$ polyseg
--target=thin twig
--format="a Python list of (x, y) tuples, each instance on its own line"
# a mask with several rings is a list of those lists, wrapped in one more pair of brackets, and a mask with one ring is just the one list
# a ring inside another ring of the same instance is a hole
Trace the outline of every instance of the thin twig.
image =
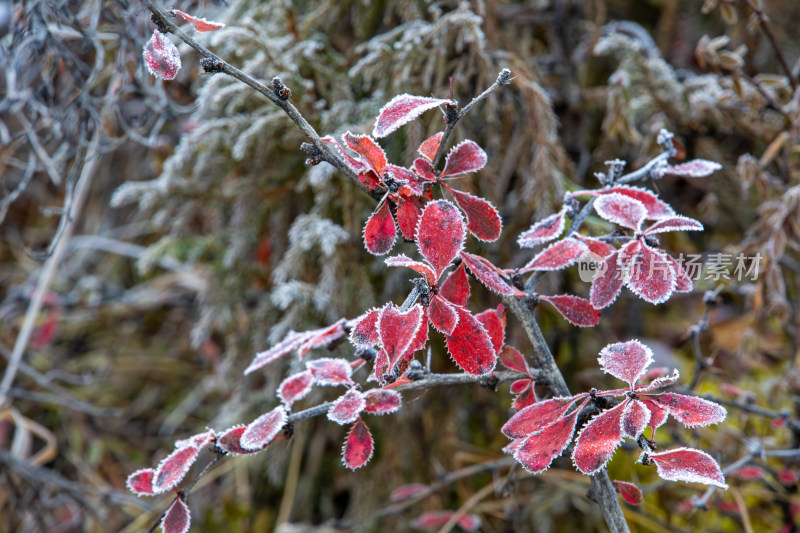
[(747, 0), (747, 3), (757, 16), (759, 25), (769, 40), (778, 60), (786, 75), (792, 87), (793, 93), (797, 91), (797, 83), (788, 64), (785, 59), (777, 42), (777, 40), (765, 14), (759, 2), (755, 2)]

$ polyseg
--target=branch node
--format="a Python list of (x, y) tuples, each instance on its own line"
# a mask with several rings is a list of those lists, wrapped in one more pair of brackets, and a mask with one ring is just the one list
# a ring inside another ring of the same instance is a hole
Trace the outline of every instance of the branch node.
[(215, 58), (209, 57), (205, 57), (199, 62), (205, 73), (219, 73), (223, 72), (223, 68), (224, 64), (221, 60)]
[(277, 96), (281, 99), (285, 101), (289, 99), (291, 95), (291, 91), (282, 81), (279, 77), (274, 76), (271, 81), (273, 90)]
[(162, 16), (154, 12), (151, 15), (151, 20), (155, 25), (158, 30), (162, 33), (166, 34), (172, 32), (169, 26), (166, 22), (162, 17)]
[(496, 83), (502, 85), (508, 85), (512, 81), (511, 72), (509, 68), (503, 68), (499, 74), (497, 78)]

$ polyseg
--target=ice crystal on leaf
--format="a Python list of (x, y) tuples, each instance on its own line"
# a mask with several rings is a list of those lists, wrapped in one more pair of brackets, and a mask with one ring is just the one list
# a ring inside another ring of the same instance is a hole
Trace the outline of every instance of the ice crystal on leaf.
[(486, 153), (474, 141), (466, 140), (451, 149), (446, 159), (444, 169), (438, 178), (442, 179), (480, 170), (485, 166), (488, 160)]
[(364, 228), (364, 243), (367, 250), (374, 255), (383, 255), (389, 252), (393, 246), (397, 235), (397, 229), (390, 209), (388, 204), (385, 200), (371, 215)]
[(244, 373), (246, 375), (269, 364), (295, 350), (301, 359), (312, 349), (324, 346), (344, 336), (344, 321), (340, 321), (330, 326), (305, 332), (291, 332), (279, 343), (268, 350), (257, 354)]
[(314, 379), (310, 370), (306, 370), (290, 376), (289, 376), (279, 385), (277, 395), (288, 409), (296, 402), (307, 396), (313, 387)]
[(685, 163), (673, 166), (667, 166), (659, 170), (660, 175), (673, 175), (691, 178), (705, 177), (722, 168), (722, 164), (702, 159), (697, 159)]
[(577, 262), (588, 249), (587, 245), (584, 242), (573, 237), (568, 237), (549, 246), (543, 250), (518, 272), (523, 273), (538, 270), (559, 270), (567, 267)]
[(371, 389), (364, 394), (365, 404), (364, 411), (371, 414), (381, 415), (394, 413), (400, 408), (402, 401), (401, 395), (395, 391), (384, 389)]
[(283, 406), (279, 406), (274, 409), (262, 415), (248, 425), (246, 429), (240, 437), (240, 443), (243, 448), (250, 450), (259, 450), (270, 444), (273, 440), (282, 430), (288, 419), (288, 416)]
[(126, 481), (127, 487), (133, 492), (140, 496), (143, 495), (154, 495), (153, 483), (155, 472), (155, 470), (151, 468), (147, 468), (138, 470), (129, 475)]
[(174, 79), (181, 68), (181, 60), (179, 52), (177, 48), (168, 37), (156, 29), (151, 37), (144, 46), (143, 53), (144, 62), (150, 74), (158, 78), (166, 80), (170, 80)]
[(171, 489), (177, 485), (184, 477), (196, 459), (199, 453), (199, 449), (192, 447), (185, 447), (177, 449), (164, 459), (161, 462), (156, 469), (152, 483), (153, 492), (157, 494)]
[(517, 241), (519, 246), (525, 248), (531, 248), (557, 238), (565, 230), (567, 209), (565, 208), (560, 211), (536, 223), (518, 237)]
[(667, 451), (648, 454), (648, 459), (656, 464), (659, 476), (666, 480), (702, 483), (714, 485), (727, 490), (728, 486), (724, 481), (724, 477), (716, 460), (706, 453), (699, 450), (687, 448), (678, 448)]
[(380, 111), (373, 130), (372, 135), (376, 138), (381, 138), (386, 136), (395, 131), (410, 121), (415, 119), (426, 111), (451, 102), (448, 100), (426, 97), (414, 96), (407, 94), (402, 94), (396, 96), (386, 104)]
[(497, 240), (500, 236), (502, 229), (502, 222), (496, 209), (491, 203), (484, 199), (476, 196), (453, 189), (446, 185), (442, 185), (451, 193), (455, 202), (464, 213), (467, 219), (467, 230), (480, 240), (489, 242)]
[(327, 414), (328, 419), (341, 425), (349, 424), (355, 421), (366, 406), (364, 394), (353, 388), (337, 399), (333, 403)]
[(320, 358), (306, 363), (308, 369), (310, 370), (316, 384), (324, 386), (350, 385), (353, 383), (351, 378), (352, 372), (352, 367), (346, 359)]

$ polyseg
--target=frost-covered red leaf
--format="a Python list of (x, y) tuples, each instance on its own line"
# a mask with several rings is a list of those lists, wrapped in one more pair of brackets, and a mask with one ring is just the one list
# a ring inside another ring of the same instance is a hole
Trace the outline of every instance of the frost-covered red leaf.
[(514, 452), (515, 459), (521, 463), (524, 468), (534, 474), (545, 471), (556, 457), (560, 455), (565, 450), (572, 440), (575, 425), (580, 408), (569, 415), (558, 419), (546, 427), (539, 433), (527, 437)]
[(651, 416), (651, 412), (643, 402), (639, 400), (627, 400), (621, 420), (622, 435), (629, 438), (636, 439), (645, 429), (648, 425)]
[(384, 201), (378, 209), (372, 213), (365, 226), (363, 237), (366, 249), (373, 255), (383, 255), (390, 251), (394, 244), (397, 235), (397, 231), (393, 217), (387, 201)]
[(660, 477), (669, 481), (676, 481), (693, 482), (714, 485), (724, 489), (729, 487), (725, 483), (724, 476), (717, 462), (709, 455), (699, 450), (687, 448), (678, 448), (662, 452), (649, 454), (648, 458), (655, 463)]
[(154, 495), (153, 484), (155, 470), (150, 468), (138, 470), (129, 475), (126, 481), (127, 487), (138, 496), (145, 495)]
[(655, 194), (648, 190), (642, 188), (631, 186), (616, 186), (608, 189), (576, 191), (572, 196), (582, 196), (587, 195), (598, 196), (615, 193), (624, 195), (639, 201), (646, 207), (648, 219), (657, 219), (675, 214), (673, 209), (667, 204), (659, 199)]
[(352, 388), (333, 402), (333, 404), (327, 414), (328, 419), (341, 425), (352, 423), (357, 419), (366, 406), (364, 394), (359, 390)]
[(371, 347), (380, 344), (380, 339), (377, 328), (377, 325), (382, 309), (375, 308), (355, 319), (349, 338), (352, 344), (358, 347)]
[(345, 160), (348, 165), (354, 172), (359, 173), (368, 169), (368, 167), (361, 161), (353, 157), (346, 151), (342, 147), (333, 137), (327, 136), (319, 138), (321, 141), (332, 145), (336, 148), (339, 155)]
[(250, 450), (243, 448), (240, 441), (242, 435), (248, 427), (244, 425), (237, 425), (221, 433), (217, 440), (217, 446), (231, 455), (235, 456), (253, 454), (261, 450)]
[(363, 419), (359, 418), (353, 425), (350, 430), (346, 439), (342, 452), (343, 465), (352, 470), (360, 468), (366, 464), (372, 456), (374, 448), (374, 442), (371, 434)]
[(385, 153), (381, 147), (375, 143), (373, 139), (366, 135), (355, 135), (348, 131), (342, 137), (345, 144), (351, 149), (360, 155), (365, 164), (372, 170), (379, 179), (382, 178), (387, 162), (387, 158)]
[(560, 236), (564, 229), (566, 224), (566, 217), (567, 209), (565, 208), (558, 212), (549, 216), (531, 226), (528, 230), (519, 235), (517, 241), (519, 246), (523, 248), (531, 248), (554, 239)]
[(401, 395), (395, 391), (384, 389), (371, 389), (364, 394), (365, 404), (365, 412), (378, 415), (390, 414), (396, 412), (400, 407), (402, 402)]
[(525, 389), (513, 399), (512, 404), (513, 408), (518, 411), (530, 405), (536, 404), (537, 400), (534, 388), (534, 384), (533, 380), (528, 380), (529, 384), (527, 388)]
[(698, 220), (683, 216), (670, 216), (672, 217), (661, 219), (646, 229), (643, 233), (645, 235), (649, 235), (666, 232), (677, 231), (701, 231), (704, 229), (702, 224)]
[(504, 435), (510, 438), (522, 438), (541, 431), (565, 413), (578, 399), (571, 397), (566, 398), (554, 398), (539, 402), (528, 407), (518, 412), (507, 421), (501, 429)]
[(161, 493), (171, 489), (182, 480), (196, 459), (199, 453), (199, 449), (192, 447), (185, 447), (177, 449), (161, 461), (155, 471), (152, 484), (153, 493)]
[(647, 210), (643, 203), (628, 196), (616, 193), (602, 195), (596, 199), (593, 206), (598, 215), (611, 222), (637, 231), (647, 216)]
[(584, 327), (594, 326), (599, 323), (601, 317), (599, 312), (593, 307), (589, 301), (574, 295), (557, 295), (553, 296), (540, 296), (541, 299), (553, 305), (560, 314), (573, 325)]
[(554, 244), (544, 249), (519, 271), (523, 273), (536, 270), (557, 270), (568, 267), (576, 262), (589, 249), (583, 242), (572, 237), (569, 237)]
[(416, 239), (416, 230), (422, 211), (421, 203), (418, 199), (410, 198), (401, 199), (396, 213), (398, 226), (403, 236), (410, 241)]
[(445, 335), (451, 335), (458, 322), (458, 315), (453, 304), (448, 301), (437, 294), (431, 297), (427, 314), (431, 325)]
[(189, 509), (185, 502), (179, 496), (167, 510), (163, 518), (161, 525), (163, 533), (185, 533), (189, 530), (191, 518), (191, 514)]
[(659, 304), (668, 300), (674, 291), (677, 284), (676, 275), (666, 253), (660, 250), (651, 248), (647, 245), (642, 243), (637, 254), (632, 257), (628, 270), (627, 286), (639, 297), (652, 304)]
[(402, 94), (396, 96), (381, 108), (372, 133), (375, 138), (381, 138), (386, 136), (395, 131), (410, 121), (415, 119), (424, 112), (442, 105), (449, 104), (449, 100), (426, 97), (414, 96), (407, 94)]
[(722, 422), (726, 418), (727, 412), (725, 408), (713, 402), (692, 396), (683, 395), (674, 393), (665, 393), (660, 395), (651, 395), (649, 398), (660, 405), (666, 408), (673, 417), (687, 427), (692, 427), (705, 426)]
[(290, 376), (283, 380), (278, 389), (277, 393), (282, 402), (289, 408), (296, 402), (304, 398), (313, 389), (314, 379), (309, 369)]
[(506, 313), (504, 306), (501, 304), (495, 309), (488, 309), (476, 315), (476, 319), (480, 322), (488, 334), (492, 342), (495, 352), (499, 353), (505, 343)]
[(510, 392), (513, 394), (519, 394), (525, 391), (529, 387), (531, 383), (531, 379), (522, 379), (512, 382), (510, 388)]
[(202, 448), (210, 444), (214, 440), (215, 436), (214, 432), (211, 430), (207, 430), (207, 431), (193, 435), (185, 439), (182, 439), (175, 442), (175, 447), (178, 448), (189, 447)]
[(423, 180), (429, 182), (435, 182), (436, 180), (435, 170), (434, 169), (431, 162), (426, 159), (418, 158), (414, 160), (412, 165), (415, 171), (419, 176)]
[(173, 8), (172, 12), (182, 17), (194, 27), (195, 31), (204, 32), (216, 31), (225, 27), (225, 24), (213, 21), (209, 21), (204, 18), (198, 18)]
[(610, 344), (603, 348), (599, 355), (598, 360), (603, 371), (623, 381), (627, 381), (632, 388), (638, 379), (644, 374), (653, 361), (653, 354), (650, 348), (637, 340), (627, 342)]
[(616, 484), (621, 497), (628, 503), (634, 505), (640, 505), (645, 500), (639, 487), (632, 483), (628, 482), (615, 480), (614, 483)]
[(743, 480), (759, 480), (763, 478), (765, 474), (765, 470), (759, 466), (753, 465), (749, 465), (736, 469), (728, 474)]
[(524, 357), (517, 349), (509, 345), (505, 345), (498, 355), (500, 361), (506, 368), (527, 374), (530, 373), (527, 363)]
[(488, 160), (486, 153), (473, 141), (469, 140), (465, 140), (451, 149), (446, 159), (444, 168), (442, 172), (439, 176), (439, 179), (480, 170), (485, 166)]
[(243, 373), (247, 375), (260, 368), (267, 365), (284, 356), (293, 350), (297, 350), (299, 358), (303, 359), (310, 349), (325, 345), (339, 338), (344, 335), (344, 330), (342, 322), (337, 323), (327, 327), (305, 332), (291, 332), (279, 343), (268, 350), (258, 353), (255, 357), (253, 361)]
[(388, 304), (382, 311), (378, 324), (378, 329), (382, 347), (389, 359), (390, 370), (407, 351), (424, 321), (424, 314), (422, 306), (418, 303), (404, 312), (392, 304)]
[(465, 225), (462, 216), (456, 206), (447, 200), (437, 200), (427, 204), (421, 216), (417, 230), (417, 243), (421, 254), (435, 270), (437, 279), (463, 248), (465, 237)]
[(427, 139), (419, 146), (418, 150), (421, 155), (429, 160), (429, 161), (433, 161), (437, 152), (439, 148), (442, 136), (444, 132), (440, 131), (433, 135)]
[(386, 259), (384, 263), (388, 266), (397, 267), (407, 267), (423, 275), (430, 286), (435, 286), (438, 277), (431, 267), (423, 263), (411, 259), (403, 254), (391, 257)]
[(650, 412), (650, 416), (648, 426), (653, 432), (665, 423), (669, 414), (669, 410), (650, 400), (651, 396), (641, 395), (640, 399)]
[[(403, 197), (419, 197), (423, 195), (425, 182), (415, 173), (403, 167), (391, 164), (386, 164), (386, 173), (396, 180), (399, 185), (398, 194)], [(406, 182), (401, 184), (400, 182)]]
[(288, 420), (288, 416), (283, 406), (281, 405), (262, 415), (248, 425), (246, 429), (240, 438), (240, 443), (242, 447), (248, 450), (259, 450), (270, 444), (275, 437), (280, 433)]
[(621, 418), (627, 402), (624, 402), (592, 418), (584, 427), (577, 438), (573, 454), (573, 462), (578, 470), (587, 475), (592, 475), (604, 466), (611, 458), (615, 450), (622, 440)]
[(446, 337), (446, 345), (449, 353), (459, 367), (466, 372), (475, 375), (481, 375), (493, 371), (496, 361), (496, 354), (490, 337), (479, 321), (464, 308), (456, 307), (459, 318), (458, 323), (452, 335)]
[(455, 201), (465, 214), (467, 219), (467, 229), (476, 237), (480, 240), (488, 242), (494, 241), (498, 239), (502, 230), (502, 222), (496, 209), (491, 203), (484, 199), (470, 194), (455, 190), (445, 186), (452, 195)]
[(455, 304), (463, 307), (467, 305), (470, 295), (470, 289), (468, 277), (466, 273), (464, 261), (454, 270), (450, 273), (441, 286), (438, 294), (442, 297)]
[(692, 178), (705, 177), (722, 168), (720, 164), (715, 162), (702, 159), (696, 159), (679, 165), (663, 167), (659, 173)]
[(158, 78), (166, 80), (170, 80), (174, 79), (181, 68), (181, 60), (179, 52), (176, 46), (172, 43), (168, 37), (156, 29), (151, 37), (144, 46), (143, 53), (144, 62), (150, 74)]
[(623, 273), (620, 271), (619, 252), (616, 251), (605, 258), (604, 262), (600, 264), (599, 268), (592, 281), (590, 292), (590, 303), (596, 309), (602, 309), (612, 304), (619, 294), (625, 281)]
[(396, 502), (406, 500), (428, 491), (430, 487), (428, 485), (420, 483), (413, 483), (398, 487), (392, 491), (389, 497), (389, 501)]
[(574, 234), (574, 237), (586, 244), (590, 252), (604, 258), (608, 257), (617, 250), (611, 245), (600, 240), (589, 237), (579, 234)]
[[(449, 522), (451, 518), (456, 514), (452, 511), (443, 510), (441, 511), (428, 511), (424, 513), (411, 522), (411, 526), (416, 529), (425, 530), (437, 530)], [(457, 523), (460, 528), (466, 531), (478, 531), (481, 525), (481, 520), (477, 515), (471, 514), (467, 514), (458, 519)]]
[(491, 290), (499, 294), (509, 296), (514, 295), (519, 291), (507, 283), (500, 277), (498, 268), (482, 257), (472, 254), (463, 251), (460, 255), (464, 263), (469, 269), (472, 274), (485, 286)]
[(349, 385), (353, 383), (351, 379), (352, 372), (352, 368), (347, 360), (335, 358), (320, 358), (306, 363), (308, 371), (310, 370), (316, 384), (324, 386)]

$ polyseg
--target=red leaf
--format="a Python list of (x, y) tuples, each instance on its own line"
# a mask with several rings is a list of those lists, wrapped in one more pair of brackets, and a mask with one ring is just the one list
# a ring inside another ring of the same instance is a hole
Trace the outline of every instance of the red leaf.
[(280, 343), (265, 351), (257, 354), (252, 362), (244, 372), (245, 376), (280, 358), (292, 351), (298, 348), (307, 340), (312, 336), (310, 332), (290, 332)]
[(350, 385), (353, 383), (351, 379), (352, 372), (352, 368), (347, 360), (343, 359), (327, 358), (321, 358), (307, 362), (306, 365), (314, 378), (315, 384), (325, 386)]
[(433, 135), (427, 139), (419, 146), (418, 150), (421, 155), (426, 158), (432, 162), (439, 148), (442, 136), (444, 132), (440, 131)]
[[(677, 369), (673, 369), (673, 374), (668, 376), (666, 375), (653, 380), (653, 381), (646, 385), (636, 387), (636, 392), (647, 392), (666, 387), (671, 385), (679, 379), (680, 375)], [(640, 380), (646, 378), (650, 371)]]
[(506, 368), (530, 375), (530, 371), (524, 357), (517, 349), (509, 345), (505, 345), (498, 355), (501, 362)]
[(482, 241), (489, 242), (499, 239), (502, 229), (502, 222), (496, 209), (491, 203), (484, 199), (445, 186), (449, 192), (453, 195), (455, 201), (464, 212), (468, 221), (467, 228), (475, 237)]
[(590, 195), (597, 196), (615, 193), (624, 195), (639, 201), (646, 207), (648, 219), (656, 219), (675, 214), (673, 209), (666, 203), (658, 199), (656, 195), (650, 191), (642, 188), (630, 186), (616, 186), (609, 189), (577, 191), (571, 195), (576, 196)]
[(676, 419), (686, 426), (691, 427), (705, 426), (722, 422), (726, 418), (727, 412), (725, 408), (713, 402), (692, 396), (688, 396), (674, 393), (666, 393), (659, 395), (648, 395), (651, 400), (668, 409), (669, 413)]
[(381, 108), (372, 133), (375, 138), (380, 138), (385, 137), (410, 121), (415, 119), (426, 111), (451, 102), (448, 100), (426, 97), (414, 96), (407, 94), (402, 94), (396, 96)]
[(513, 394), (520, 394), (526, 390), (531, 386), (532, 380), (530, 379), (520, 379), (511, 383), (510, 392)]
[(422, 305), (417, 304), (404, 312), (392, 304), (388, 304), (382, 311), (378, 324), (378, 329), (381, 340), (381, 345), (389, 359), (389, 371), (407, 351), (424, 321)]
[(283, 380), (278, 389), (278, 396), (288, 409), (296, 402), (306, 397), (313, 387), (314, 381), (312, 374), (308, 369), (290, 376)]
[(710, 456), (704, 452), (688, 448), (678, 448), (668, 451), (649, 454), (649, 459), (656, 464), (659, 476), (666, 480), (703, 483), (717, 486), (724, 489), (728, 488), (724, 481), (724, 476), (717, 462)]
[(428, 311), (428, 318), (431, 324), (439, 331), (446, 335), (451, 335), (458, 322), (458, 315), (453, 304), (438, 295), (434, 295), (430, 300)]
[(557, 295), (555, 296), (540, 296), (541, 299), (553, 305), (560, 314), (573, 325), (584, 327), (594, 326), (600, 322), (600, 313), (593, 307), (589, 301), (574, 295)]
[[(326, 136), (319, 139), (323, 142), (328, 143), (334, 146), (339, 154), (353, 171), (357, 173), (368, 170), (368, 167), (361, 161), (353, 157), (343, 149), (341, 145), (333, 138), (329, 136)], [(378, 186), (376, 182), (374, 186)]]
[(188, 22), (192, 24), (195, 30), (199, 32), (205, 32), (216, 31), (225, 27), (225, 24), (217, 22), (208, 21), (204, 18), (198, 18), (173, 8), (172, 12), (181, 16)]
[(446, 159), (444, 168), (439, 178), (443, 178), (481, 170), (486, 164), (488, 159), (486, 153), (473, 141), (469, 140), (465, 140), (451, 149)]
[(437, 200), (427, 204), (421, 216), (417, 230), (417, 244), (422, 255), (435, 269), (437, 280), (445, 268), (449, 265), (462, 249), (465, 241), (465, 227), (463, 219), (456, 206), (445, 200)]
[(437, 529), (446, 524), (455, 513), (452, 511), (441, 510), (437, 511), (427, 511), (411, 522), (411, 526), (416, 529), (429, 530)]
[(363, 236), (366, 249), (373, 255), (383, 255), (390, 251), (395, 241), (397, 234), (395, 223), (387, 201), (384, 201), (378, 209), (372, 213), (365, 226)]
[(577, 438), (573, 455), (573, 461), (577, 469), (590, 476), (605, 466), (622, 440), (621, 418), (627, 402), (622, 402), (616, 406), (592, 418), (584, 427)]
[(496, 357), (491, 338), (478, 320), (474, 317), (464, 308), (456, 307), (459, 318), (458, 323), (452, 335), (446, 337), (446, 345), (449, 353), (459, 367), (466, 372), (475, 375), (481, 375), (491, 372), (494, 368), (496, 361)]
[(617, 193), (604, 194), (595, 200), (593, 207), (599, 216), (613, 223), (638, 231), (642, 223), (647, 217), (647, 210), (643, 203), (628, 196)]
[(385, 265), (393, 267), (407, 267), (423, 275), (430, 286), (435, 286), (438, 277), (431, 267), (423, 263), (415, 261), (402, 254), (401, 255), (390, 257), (385, 260)]
[(376, 144), (374, 140), (366, 135), (355, 135), (348, 131), (342, 137), (345, 144), (351, 149), (360, 155), (365, 164), (374, 172), (379, 179), (382, 179), (387, 162), (386, 154), (380, 146)]
[(491, 290), (499, 294), (509, 296), (515, 295), (520, 291), (514, 288), (507, 283), (500, 277), (498, 268), (482, 257), (465, 252), (461, 252), (461, 257), (464, 263), (469, 268), (471, 273), (483, 284)]
[(416, 158), (413, 163), (413, 167), (421, 179), (430, 182), (436, 182), (436, 177), (435, 172), (432, 165), (428, 160), (420, 158)]
[(262, 415), (248, 425), (246, 429), (240, 437), (240, 443), (243, 448), (249, 450), (258, 450), (262, 449), (271, 443), (276, 436), (280, 433), (288, 420), (287, 414), (283, 406), (277, 406), (276, 408)]
[(190, 510), (184, 501), (179, 496), (167, 510), (164, 516), (161, 526), (164, 533), (185, 533), (189, 530), (191, 517)]
[(480, 519), (477, 515), (473, 514), (467, 514), (458, 519), (457, 523), (460, 528), (466, 531), (472, 532), (477, 531), (480, 529), (482, 523)]
[(644, 374), (653, 361), (653, 355), (651, 349), (637, 340), (627, 342), (610, 344), (603, 348), (599, 355), (598, 360), (603, 371), (621, 380), (629, 383), (632, 388), (638, 379)]
[(354, 324), (349, 337), (351, 342), (358, 347), (371, 347), (380, 344), (380, 337), (377, 329), (377, 325), (382, 309), (375, 308), (353, 320)]
[(208, 445), (214, 441), (215, 435), (212, 430), (207, 430), (207, 431), (194, 435), (185, 439), (182, 439), (175, 442), (175, 448), (193, 447), (199, 449), (200, 449)]
[(158, 78), (166, 80), (170, 80), (174, 79), (181, 68), (181, 60), (179, 52), (176, 46), (163, 34), (156, 29), (151, 37), (144, 46), (143, 53), (144, 62), (150, 74)]
[(364, 397), (366, 403), (365, 412), (378, 415), (390, 414), (398, 411), (401, 405), (401, 395), (395, 391), (384, 389), (371, 389), (365, 393)]
[(537, 400), (534, 388), (534, 382), (531, 380), (529, 380), (529, 387), (520, 394), (516, 396), (512, 402), (513, 409), (520, 410), (530, 405), (536, 404)]
[(519, 273), (524, 273), (535, 270), (557, 270), (565, 268), (576, 262), (588, 249), (584, 243), (572, 237), (568, 237), (544, 249), (530, 262), (521, 269)]
[(596, 309), (602, 309), (614, 302), (620, 292), (624, 282), (624, 274), (620, 271), (619, 256), (619, 252), (615, 251), (604, 260), (599, 267), (592, 281), (590, 292), (590, 303)]
[(504, 306), (500, 304), (497, 309), (488, 309), (476, 315), (476, 319), (481, 323), (491, 339), (496, 354), (499, 353), (505, 343), (506, 313)]
[(647, 406), (641, 400), (627, 400), (622, 417), (621, 426), (623, 436), (635, 439), (644, 431), (650, 421), (651, 413)]
[(765, 474), (765, 470), (760, 467), (755, 465), (748, 465), (735, 470), (729, 474), (743, 480), (758, 480), (762, 479)]
[(343, 464), (349, 469), (354, 470), (362, 467), (369, 461), (372, 456), (374, 448), (374, 442), (369, 430), (363, 420), (360, 417), (353, 425), (350, 430), (346, 439), (342, 452), (342, 456)]
[[(541, 432), (528, 436), (514, 452), (515, 459), (520, 462), (525, 469), (535, 474), (545, 471), (556, 457), (560, 455), (569, 445), (572, 440), (577, 417), (581, 409), (580, 407), (569, 415), (558, 419), (544, 428)], [(533, 404), (532, 408), (539, 404)]]
[(145, 495), (154, 495), (155, 493), (152, 486), (155, 473), (155, 470), (149, 468), (138, 470), (129, 475), (126, 482), (127, 487), (138, 496)]
[(196, 459), (199, 453), (199, 449), (192, 447), (185, 447), (183, 448), (178, 448), (165, 458), (161, 462), (156, 469), (152, 484), (153, 492), (157, 494), (162, 493), (176, 486), (184, 477)]
[(428, 491), (429, 486), (421, 483), (413, 483), (411, 484), (405, 485), (398, 487), (392, 491), (389, 497), (389, 501), (396, 502), (406, 500)]
[(561, 235), (565, 227), (567, 209), (565, 208), (559, 212), (549, 216), (533, 225), (519, 236), (517, 240), (519, 246), (523, 248), (531, 248), (554, 239)]
[(644, 498), (642, 493), (638, 486), (630, 482), (618, 481), (613, 481), (617, 486), (619, 492), (622, 498), (628, 503), (634, 505), (639, 505), (643, 502)]
[(414, 240), (416, 237), (416, 230), (422, 211), (421, 206), (417, 199), (410, 199), (401, 199), (396, 213), (398, 225), (404, 237), (409, 240)]
[(644, 231), (642, 235), (649, 235), (666, 232), (677, 231), (701, 231), (704, 229), (702, 224), (698, 221), (688, 217), (678, 216), (671, 217), (659, 220)]
[(256, 453), (261, 450), (249, 450), (242, 447), (240, 440), (242, 435), (248, 427), (244, 425), (237, 425), (223, 432), (217, 439), (217, 446), (232, 456), (247, 455)]
[(355, 421), (366, 406), (365, 395), (355, 388), (351, 389), (334, 401), (327, 414), (328, 419), (341, 425), (349, 424)]
[(605, 258), (617, 250), (609, 244), (599, 240), (576, 233), (574, 236), (586, 244), (590, 252), (599, 256)]
[(667, 409), (650, 400), (650, 396), (642, 395), (640, 399), (650, 412), (650, 416), (648, 426), (654, 433), (658, 427), (662, 426), (667, 420), (669, 413)]
[(460, 306), (465, 307), (469, 301), (470, 291), (468, 277), (466, 273), (464, 261), (452, 272), (448, 276), (439, 289), (439, 295), (444, 298), (453, 303)]
[(424, 186), (425, 182), (415, 173), (403, 167), (391, 164), (386, 164), (386, 173), (390, 174), (396, 181), (404, 181), (407, 182), (399, 187), (398, 194), (404, 197), (420, 197), (424, 192)]
[(518, 412), (507, 421), (502, 428), (503, 434), (510, 438), (522, 438), (541, 431), (564, 414), (581, 396), (576, 397), (554, 398), (539, 402), (528, 407)]
[(667, 301), (673, 293), (677, 284), (676, 275), (666, 253), (660, 250), (654, 249), (642, 243), (637, 254), (633, 256), (629, 265), (627, 285), (634, 293), (647, 302), (657, 304)]
[(692, 178), (705, 177), (722, 168), (722, 164), (702, 159), (697, 159), (678, 165), (665, 167), (658, 172), (663, 175), (666, 174)]

